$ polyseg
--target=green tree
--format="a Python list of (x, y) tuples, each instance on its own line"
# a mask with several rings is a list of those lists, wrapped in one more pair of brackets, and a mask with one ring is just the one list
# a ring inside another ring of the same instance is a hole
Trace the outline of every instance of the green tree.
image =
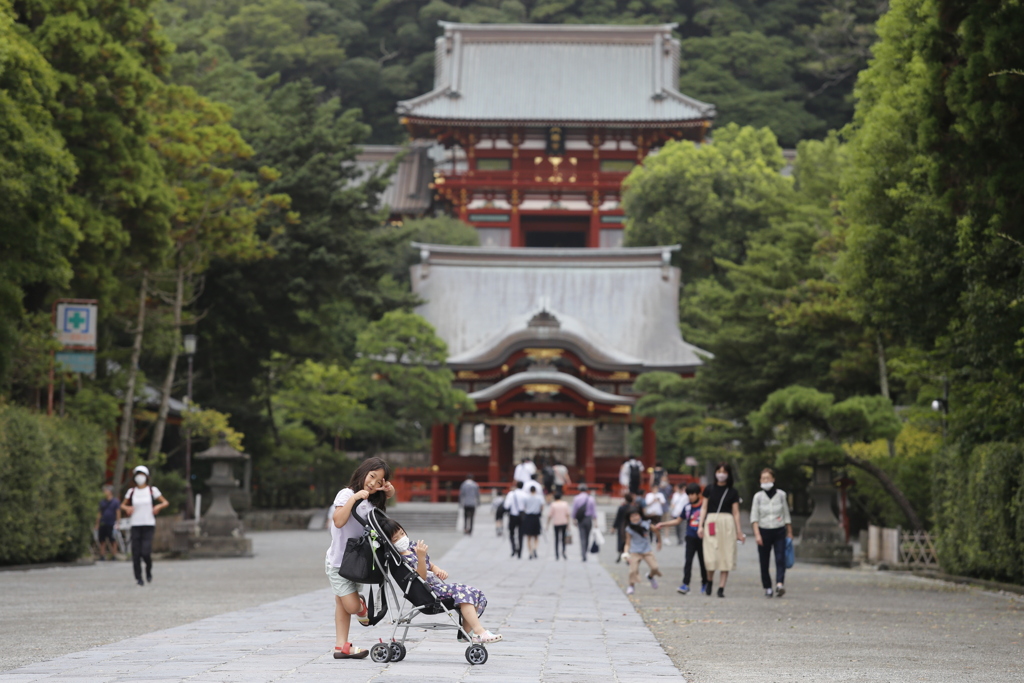
[(924, 529), (921, 519), (906, 496), (885, 470), (870, 460), (856, 455), (844, 445), (855, 443), (868, 443), (881, 439), (895, 439), (903, 427), (895, 414), (891, 402), (883, 396), (855, 396), (837, 403), (832, 395), (803, 386), (791, 386), (772, 393), (759, 409), (747, 417), (755, 435), (764, 442), (782, 444), (776, 458), (781, 466), (798, 462), (839, 465), (845, 464), (861, 469), (875, 478), (900, 508), (913, 529)]
[(626, 241), (632, 246), (681, 243), (680, 264), (690, 281), (722, 272), (717, 258), (739, 263), (744, 259), (749, 237), (785, 215), (793, 197), (792, 180), (778, 173), (786, 163), (772, 131), (731, 124), (715, 133), (713, 144), (698, 145), (688, 142), (670, 142), (659, 153), (631, 172), (624, 183), (623, 204), (627, 214)]
[(370, 325), (359, 335), (354, 370), (367, 379), (367, 403), (371, 412), (363, 427), (364, 432), (378, 443), (421, 447), (426, 444), (427, 430), (434, 424), (454, 421), (470, 407), (470, 401), (464, 392), (452, 388), (454, 374), (444, 366), (448, 348), (427, 322), (417, 315), (401, 311), (391, 311)]
[(56, 287), (64, 287), (72, 277), (69, 258), (82, 236), (75, 221), (69, 216), (67, 195), (76, 176), (75, 162), (57, 128), (52, 113), (57, 101), (58, 82), (55, 71), (15, 24), (15, 16), (9, 0), (0, 0), (0, 385), (7, 384), (11, 355), (19, 345), (18, 322), (23, 316), (24, 286), (42, 283)]

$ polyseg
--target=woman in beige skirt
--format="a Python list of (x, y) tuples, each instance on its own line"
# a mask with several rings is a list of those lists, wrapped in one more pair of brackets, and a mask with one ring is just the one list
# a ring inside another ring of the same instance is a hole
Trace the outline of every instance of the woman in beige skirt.
[(745, 536), (741, 529), (739, 510), (740, 494), (734, 489), (731, 467), (728, 463), (722, 462), (717, 465), (715, 472), (716, 482), (706, 487), (704, 491), (705, 500), (701, 508), (698, 535), (703, 540), (703, 551), (708, 577), (707, 595), (711, 595), (715, 571), (722, 573), (717, 595), (723, 599), (729, 572), (736, 567), (736, 541), (745, 542)]

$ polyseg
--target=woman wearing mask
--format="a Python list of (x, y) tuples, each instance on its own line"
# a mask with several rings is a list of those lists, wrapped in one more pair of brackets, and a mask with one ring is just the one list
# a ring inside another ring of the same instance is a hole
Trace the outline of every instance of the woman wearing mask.
[(369, 650), (352, 645), (348, 640), (352, 614), (364, 625), (369, 625), (369, 616), (365, 602), (359, 592), (361, 585), (344, 578), (338, 572), (344, 556), (348, 540), (362, 536), (364, 529), (363, 524), (352, 514), (354, 509), (363, 520), (373, 507), (385, 512), (387, 499), (394, 495), (394, 488), (388, 480), (391, 475), (391, 468), (380, 458), (372, 457), (365, 460), (357, 467), (350, 480), (349, 486), (337, 494), (331, 512), (331, 531), (332, 541), (326, 555), (326, 570), (335, 598), (336, 643), (333, 655), (335, 659), (362, 659), (369, 655)]
[(127, 492), (121, 506), (122, 511), (130, 517), (131, 529), (130, 533), (132, 560), (135, 578), (139, 586), (145, 586), (142, 574), (142, 564), (145, 563), (145, 577), (147, 582), (152, 582), (152, 545), (155, 528), (155, 515), (170, 505), (158, 489), (149, 484), (150, 473), (148, 467), (140, 465), (133, 469), (135, 486)]
[(721, 573), (720, 585), (717, 592), (718, 597), (723, 598), (729, 572), (736, 567), (736, 541), (745, 542), (745, 536), (741, 529), (739, 509), (740, 496), (733, 486), (733, 479), (730, 464), (723, 462), (717, 465), (715, 472), (716, 483), (705, 487), (704, 493), (705, 501), (701, 508), (698, 535), (702, 540), (708, 579), (707, 595), (711, 596), (715, 570)]
[(774, 549), (776, 564), (776, 584), (774, 592), (775, 597), (782, 597), (785, 593), (784, 583), (785, 573), (785, 551), (787, 538), (792, 539), (792, 528), (786, 493), (775, 486), (775, 475), (772, 469), (766, 468), (761, 472), (760, 483), (761, 490), (754, 495), (751, 510), (751, 521), (759, 555), (762, 583), (767, 598), (773, 597), (771, 576), (769, 571), (770, 555)]

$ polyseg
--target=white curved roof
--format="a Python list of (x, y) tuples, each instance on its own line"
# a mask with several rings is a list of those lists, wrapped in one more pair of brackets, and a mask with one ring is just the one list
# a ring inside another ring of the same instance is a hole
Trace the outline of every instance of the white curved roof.
[(623, 26), (603, 25), (477, 24), (441, 23), (446, 33), (436, 41), (434, 89), (424, 95), (398, 103), (398, 113), (420, 119), (453, 121), (562, 123), (569, 122), (699, 122), (715, 117), (714, 106), (683, 95), (677, 89), (679, 73), (679, 42), (671, 36), (676, 24)]
[(679, 247), (600, 249), (485, 248), (416, 244), (421, 253), (421, 263), (412, 268), (412, 290), (425, 302), (415, 311), (429, 321), (448, 345), (450, 361), (472, 358), (519, 328), (542, 308), (565, 319), (565, 331), (574, 335), (589, 335), (592, 346), (611, 364), (621, 362), (623, 369), (635, 369), (639, 362), (644, 370), (694, 371), (709, 354), (683, 341), (678, 324), (679, 270), (668, 265), (668, 256)]

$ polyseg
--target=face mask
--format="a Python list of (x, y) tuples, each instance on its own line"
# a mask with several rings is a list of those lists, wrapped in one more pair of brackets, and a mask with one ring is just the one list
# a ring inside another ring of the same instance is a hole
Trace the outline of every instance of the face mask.
[(399, 552), (403, 553), (407, 552), (410, 546), (410, 540), (408, 536), (404, 536), (393, 544)]
[(145, 475), (140, 473), (140, 474), (135, 475), (134, 480), (138, 486), (142, 486), (146, 483), (147, 479)]
[(763, 490), (767, 491), (774, 487), (774, 482), (769, 482), (771, 483), (761, 483), (760, 485)]
[(717, 481), (721, 483), (725, 483), (728, 479), (728, 474), (726, 473), (716, 473), (716, 477)]

